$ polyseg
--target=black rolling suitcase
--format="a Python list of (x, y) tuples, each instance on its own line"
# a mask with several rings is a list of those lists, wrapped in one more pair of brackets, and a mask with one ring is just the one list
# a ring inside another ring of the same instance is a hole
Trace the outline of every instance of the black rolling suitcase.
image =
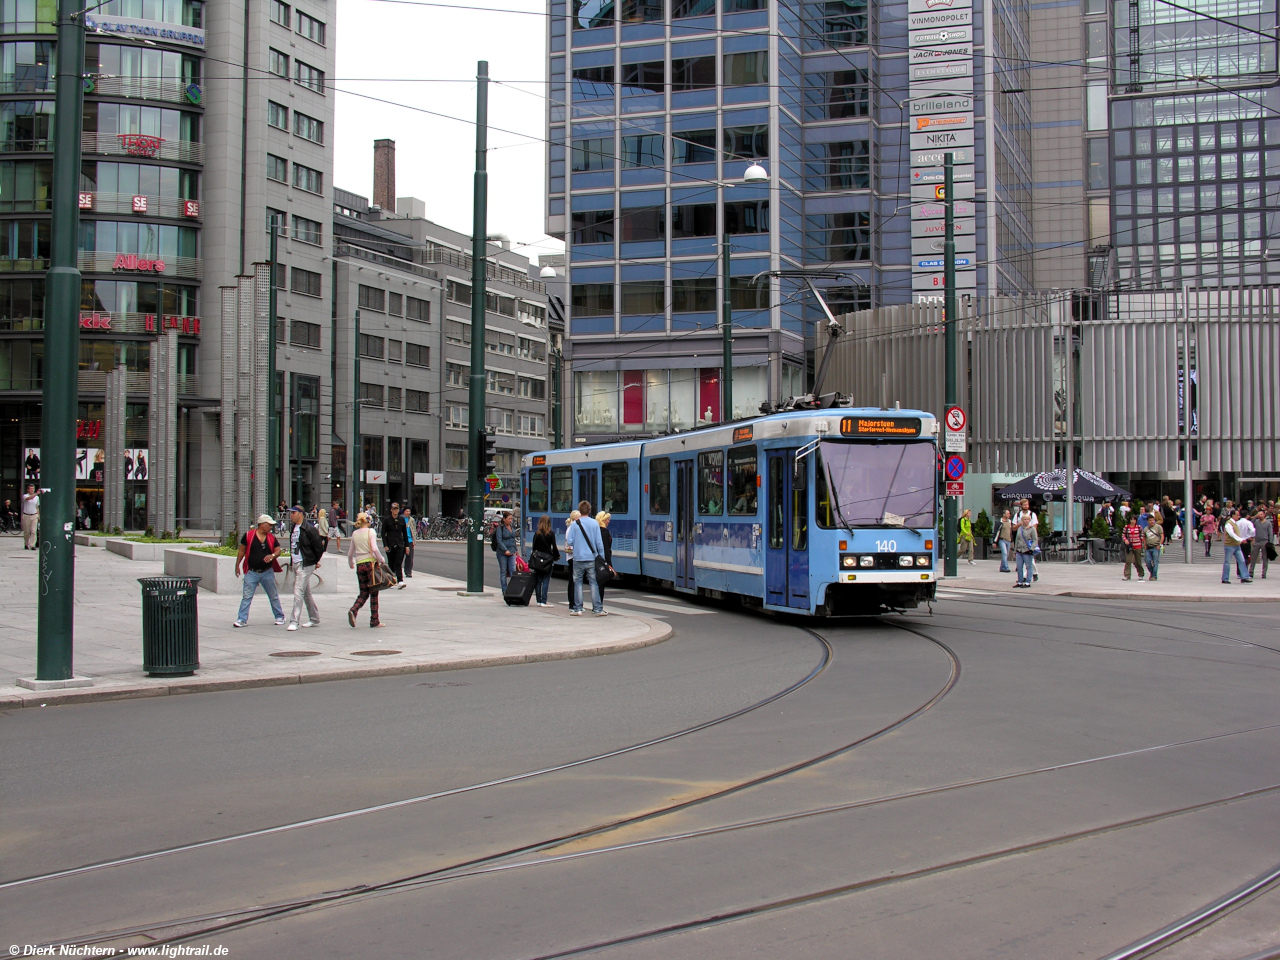
[(513, 574), (508, 577), (508, 583), (504, 595), (504, 600), (508, 606), (528, 606), (535, 590), (536, 584), (536, 575), (530, 572)]

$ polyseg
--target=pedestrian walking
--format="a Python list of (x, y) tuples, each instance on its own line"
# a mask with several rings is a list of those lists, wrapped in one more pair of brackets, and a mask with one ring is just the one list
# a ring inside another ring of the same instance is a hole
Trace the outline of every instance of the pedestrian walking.
[(1158, 570), (1161, 557), (1166, 538), (1165, 528), (1158, 513), (1153, 513), (1146, 527), (1142, 532), (1143, 537), (1144, 557), (1150, 582), (1155, 582), (1158, 578)]
[(1014, 529), (1010, 511), (1005, 509), (999, 522), (996, 540), (1001, 556), (1000, 572), (1005, 573), (1010, 572), (1009, 563), (1009, 556), (1013, 547)]
[(1128, 581), (1131, 577), (1131, 570), (1136, 567), (1137, 577), (1138, 582), (1143, 582), (1144, 577), (1143, 558), (1143, 532), (1137, 521), (1136, 516), (1131, 512), (1127, 515), (1121, 537), (1125, 552), (1125, 561), (1123, 578)]
[(503, 514), (500, 522), (495, 524), (491, 537), (491, 547), (497, 558), (501, 591), (505, 592), (508, 580), (515, 572), (515, 560), (520, 548), (511, 513)]
[(969, 565), (974, 565), (974, 539), (972, 527), (971, 510), (966, 508), (962, 513), (959, 522), (959, 533), (958, 537), (959, 555), (966, 558)]
[(413, 558), (415, 542), (414, 533), (414, 520), (411, 506), (406, 504), (403, 508), (401, 513), (405, 529), (406, 544), (403, 565), (405, 579), (413, 577)]
[(1238, 529), (1244, 534), (1241, 544), (1241, 549), (1246, 566), (1251, 568), (1253, 563), (1253, 545), (1256, 529), (1252, 521), (1250, 512), (1248, 508), (1239, 511)]
[(579, 516), (569, 528), (566, 539), (567, 545), (573, 552), (573, 567), (572, 578), (574, 598), (570, 616), (581, 616), (583, 612), (583, 582), (590, 584), (594, 616), (607, 616), (601, 600), (598, 580), (595, 571), (595, 557), (603, 557), (603, 545), (599, 525), (591, 515), (590, 501), (582, 500), (578, 506)]
[(1039, 515), (1031, 509), (1030, 499), (1022, 499), (1020, 507), (1020, 512), (1015, 518), (1015, 526), (1020, 528), (1023, 518), (1029, 518), (1031, 525), (1037, 536), (1037, 551), (1031, 555), (1030, 564), (1033, 581), (1038, 581), (1038, 572), (1036, 562), (1036, 555), (1039, 551), (1038, 542), (1038, 529)]
[(1259, 510), (1254, 524), (1255, 532), (1249, 566), (1250, 579), (1254, 578), (1257, 565), (1260, 559), (1262, 563), (1262, 578), (1266, 578), (1270, 560), (1274, 558), (1276, 551), (1275, 544), (1275, 526), (1271, 515), (1265, 510)]
[(327, 511), (323, 509), (319, 509), (316, 523), (316, 528), (322, 542), (324, 549), (327, 551), (331, 533), (331, 529), (329, 524)]
[(40, 499), (35, 484), (28, 483), (26, 487), (26, 492), (21, 499), (21, 520), (24, 543), (24, 549), (31, 550), (36, 550), (39, 517)]
[(575, 591), (573, 574), (572, 555), (573, 548), (568, 536), (569, 531), (575, 522), (582, 514), (575, 508), (570, 514), (565, 523), (566, 529), (565, 535), (566, 549), (566, 554), (568, 562), (568, 583), (567, 587), (568, 605), (571, 611), (575, 608)]
[(1246, 538), (1239, 511), (1232, 510), (1222, 529), (1224, 545), (1224, 559), (1221, 578), (1223, 583), (1230, 583), (1232, 565), (1235, 565), (1239, 581), (1243, 583), (1252, 582), (1242, 548), (1242, 544)]
[(561, 555), (557, 545), (550, 516), (543, 514), (533, 538), (531, 550), (530, 565), (533, 569), (535, 555), (544, 556), (550, 560), (546, 565), (545, 570), (538, 570), (535, 587), (537, 604), (542, 607), (548, 607), (548, 591), (554, 563), (559, 560)]
[[(604, 559), (612, 571), (612, 535), (608, 528), (611, 520), (611, 514), (606, 511), (600, 511), (595, 517), (600, 528)], [(605, 584), (599, 584), (598, 589), (602, 607), (604, 603), (605, 591)]]
[(370, 627), (382, 627), (379, 616), (379, 592), (374, 583), (374, 562), (385, 560), (379, 548), (367, 513), (362, 512), (357, 515), (354, 529), (349, 540), (348, 554), (349, 566), (357, 571), (359, 595), (348, 613), (349, 626), (355, 627), (357, 614), (367, 600), (370, 605)]
[(1218, 533), (1218, 517), (1211, 511), (1211, 503), (1203, 512), (1200, 519), (1200, 527), (1202, 538), (1204, 542), (1204, 557), (1210, 557), (1212, 544)]
[[(294, 505), (289, 513), (292, 526), (290, 534), (291, 565), (294, 572), (294, 595), (287, 630), (295, 631), (300, 627), (316, 627), (320, 625), (320, 615), (311, 587), (312, 578), (320, 564), (324, 551), (324, 545), (320, 533), (305, 518), (302, 505)], [(304, 609), (307, 615), (306, 622), (300, 622)]]
[(242, 628), (247, 626), (251, 603), (260, 584), (268, 598), (277, 625), (284, 625), (286, 621), (279, 597), (275, 575), (282, 571), (278, 559), (281, 550), (272, 531), (276, 521), (269, 515), (263, 514), (258, 517), (256, 529), (247, 533), (239, 546), (234, 569), (235, 575), (240, 578), (243, 569), (243, 586), (242, 597), (234, 627)]
[(1032, 564), (1034, 556), (1040, 550), (1037, 534), (1029, 513), (1024, 513), (1015, 538), (1015, 550), (1017, 566), (1017, 579), (1015, 583), (1015, 588), (1031, 588), (1033, 579)]
[(404, 580), (403, 566), (406, 550), (406, 531), (403, 519), (400, 516), (400, 505), (394, 501), (390, 507), (389, 515), (382, 520), (381, 535), (387, 558), (387, 562), (396, 580), (398, 590), (406, 586)]

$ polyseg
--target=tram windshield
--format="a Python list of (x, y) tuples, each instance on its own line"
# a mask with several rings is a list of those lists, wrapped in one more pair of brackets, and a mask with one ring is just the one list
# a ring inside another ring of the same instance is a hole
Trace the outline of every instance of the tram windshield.
[(828, 517), (832, 511), (840, 527), (895, 527), (914, 528), (933, 527), (936, 522), (935, 486), (937, 465), (934, 445), (927, 442), (824, 441), (820, 443), (818, 506), (820, 518), (824, 512), (824, 493), (829, 502)]

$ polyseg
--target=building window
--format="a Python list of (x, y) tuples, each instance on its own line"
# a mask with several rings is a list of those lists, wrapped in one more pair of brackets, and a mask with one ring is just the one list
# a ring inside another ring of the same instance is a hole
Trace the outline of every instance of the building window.
[(413, 389), (405, 389), (404, 408), (406, 412), (412, 412), (429, 413), (429, 393), (425, 391), (421, 391)]
[(471, 329), (469, 324), (459, 320), (447, 319), (444, 323), (444, 334), (446, 342), (467, 346), (471, 344)]
[(266, 209), (267, 219), (266, 227), (268, 234), (275, 230), (279, 237), (287, 236), (287, 214), (283, 211), (268, 208)]
[(324, 72), (301, 61), (295, 60), (295, 82), (315, 92), (323, 94), (325, 76)]
[(752, 201), (725, 202), (724, 207), (724, 233), (731, 235), (769, 233), (769, 200), (763, 199)]
[(514, 417), (514, 411), (492, 408), (486, 408), (486, 425), (496, 433), (502, 435), (514, 435), (515, 430)]
[(544, 400), (546, 397), (546, 385), (545, 380), (521, 376), (518, 379), (518, 395), (523, 398), (539, 400)]
[(671, 87), (673, 92), (677, 92), (713, 88), (716, 83), (716, 63), (714, 55), (701, 57), (673, 59)]
[(705, 130), (686, 130), (673, 133), (672, 138), (673, 150), (672, 161), (673, 165), (696, 163), (714, 163), (716, 158), (716, 132), (713, 128)]
[(387, 387), (387, 409), (390, 411), (399, 411), (402, 407), (402, 392), (401, 388), (395, 387)]
[(665, 285), (662, 280), (625, 282), (621, 283), (621, 313), (626, 316), (665, 314)]
[(833, 142), (809, 148), (812, 156), (824, 158), (808, 166), (810, 174), (825, 178), (814, 184), (814, 188), (835, 191), (839, 190), (862, 189), (870, 187), (870, 144), (868, 140)]
[(294, 422), (293, 455), (300, 458), (317, 459), (319, 450), (320, 378), (315, 376), (292, 374), (291, 379), (293, 392), (292, 409), (296, 415)]
[(271, 154), (267, 154), (267, 178), (278, 182), (287, 183), (288, 179), (288, 163), (286, 159)]
[(430, 302), (426, 300), (415, 298), (410, 296), (406, 298), (405, 318), (422, 322), (430, 322)]
[(416, 344), (411, 342), (405, 342), (405, 364), (419, 367), (429, 368), (430, 364), (430, 350), (428, 346)]
[(468, 408), (465, 404), (451, 404), (445, 406), (445, 424), (446, 428), (455, 429), (466, 429), (469, 423)]
[(501, 331), (487, 329), (485, 336), (486, 349), (490, 352), (508, 356), (516, 356), (516, 339), (514, 335)]
[(770, 286), (768, 282), (754, 283), (752, 277), (732, 277), (729, 286), (730, 303), (733, 310), (749, 311), (764, 310), (769, 309), (769, 294)]
[[(384, 386), (380, 384), (361, 382), (360, 387), (360, 398), (362, 406), (377, 407), (381, 408), (384, 404)], [(367, 469), (381, 469), (379, 456), (379, 467), (367, 467)]]
[(358, 307), (379, 312), (385, 312), (385, 290), (368, 286), (361, 284), (358, 288)]
[(631, 96), (664, 93), (665, 65), (662, 60), (648, 62), (623, 64), (621, 78), (623, 96)]
[[(429, 442), (409, 440), (409, 472), (416, 474), (430, 472)], [(416, 391), (406, 390), (406, 409), (410, 409), (409, 404), (409, 395)]]
[(612, 99), (614, 92), (614, 66), (608, 65), (580, 68), (572, 70), (572, 100), (579, 101)]
[(321, 277), (320, 273), (293, 267), (291, 271), (291, 292), (308, 296), (321, 297)]
[(469, 368), (462, 365), (450, 362), (446, 362), (445, 367), (445, 385), (461, 387), (468, 385), (469, 372)]
[(769, 154), (767, 125), (753, 125), (749, 126), (725, 127), (723, 136), (726, 159), (744, 159), (767, 158)]
[(716, 220), (716, 205), (712, 203), (672, 206), (672, 239), (716, 236), (717, 231)]
[(830, 47), (841, 47), (867, 44), (868, 40), (868, 21), (866, 0), (826, 0), (821, 5), (811, 8), (817, 16), (806, 11), (807, 16), (816, 29), (820, 30), (820, 44)]
[(320, 144), (324, 143), (324, 125), (322, 121), (303, 114), (295, 110), (294, 119), (294, 132), (298, 137)]
[(445, 469), (449, 471), (466, 471), (467, 467), (469, 451), (466, 446), (446, 445)]
[(273, 74), (287, 79), (289, 71), (289, 56), (273, 48), (269, 49), (269, 72)]
[(652, 207), (640, 207), (625, 210), (622, 218), (620, 239), (623, 243), (652, 241), (665, 239), (665, 225), (666, 207), (661, 205)]
[(869, 112), (870, 88), (867, 72), (859, 68), (806, 76), (805, 98), (807, 119), (836, 119), (867, 116)]
[(322, 46), (325, 44), (325, 23), (298, 10), (296, 29), (298, 34)]
[(311, 193), (323, 194), (323, 172), (294, 162), (294, 168), (293, 186)]
[(388, 292), (388, 314), (394, 316), (401, 316), (403, 312), (403, 297), (400, 293)]
[(511, 373), (499, 371), (486, 371), (487, 383), (487, 392), (510, 396), (515, 395), (515, 376)]
[(845, 212), (841, 213), (813, 215), (806, 217), (806, 244), (810, 256), (817, 260), (825, 260), (829, 262), (869, 260), (870, 256), (870, 212)]
[(379, 360), (385, 359), (385, 340), (381, 337), (361, 333), (359, 343), (359, 353), (361, 357)]
[(716, 308), (716, 277), (705, 277), (690, 279), (674, 279), (672, 283), (672, 313), (713, 312)]
[(470, 306), (472, 297), (470, 285), (450, 279), (446, 281), (446, 293), (447, 299), (451, 302), (466, 306)]
[(530, 338), (520, 337), (518, 341), (517, 355), (522, 358), (541, 362), (546, 359), (546, 344), (542, 341)]
[(590, 284), (571, 284), (572, 314), (578, 317), (612, 316), (614, 311), (613, 283), (592, 283)]
[(543, 416), (519, 414), (516, 418), (516, 432), (518, 436), (539, 437), (544, 436), (544, 420)]
[(492, 292), (486, 292), (486, 311), (514, 319), (516, 315), (515, 298), (503, 296)]
[(572, 142), (571, 163), (571, 171), (578, 172), (612, 171), (614, 162), (614, 137), (603, 137), (576, 139)]
[(317, 349), (321, 348), (321, 325), (299, 320), (293, 320), (290, 325), (290, 341), (293, 345)]
[(387, 361), (394, 363), (401, 363), (403, 356), (403, 342), (395, 339), (387, 339)]
[[(362, 470), (384, 470), (384, 437), (362, 437), (363, 448), (362, 455)], [(374, 386), (362, 384), (362, 388), (366, 386)]]
[(270, 17), (273, 22), (289, 28), (291, 24), (291, 10), (289, 5), (278, 0), (272, 0), (270, 10)]
[(622, 137), (622, 165), (624, 169), (660, 167), (664, 164), (664, 137), (660, 134), (651, 134), (631, 135)]
[(768, 51), (752, 51), (750, 52), (728, 53), (724, 54), (724, 86), (768, 84)]
[(268, 125), (286, 131), (288, 130), (288, 108), (273, 101), (268, 101)]
[(292, 224), (293, 236), (295, 240), (311, 244), (320, 245), (322, 241), (322, 226), (320, 222), (294, 215)]
[(601, 210), (575, 211), (571, 214), (572, 244), (613, 243), (614, 210)]
[(274, 266), (275, 286), (277, 290), (286, 290), (288, 286), (287, 281), (287, 265), (277, 261)]

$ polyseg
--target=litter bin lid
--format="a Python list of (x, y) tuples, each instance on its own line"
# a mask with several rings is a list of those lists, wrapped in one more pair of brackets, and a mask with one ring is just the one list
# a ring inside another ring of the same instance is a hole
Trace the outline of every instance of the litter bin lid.
[(202, 577), (182, 577), (160, 576), (137, 578), (144, 590), (171, 590), (196, 589)]

